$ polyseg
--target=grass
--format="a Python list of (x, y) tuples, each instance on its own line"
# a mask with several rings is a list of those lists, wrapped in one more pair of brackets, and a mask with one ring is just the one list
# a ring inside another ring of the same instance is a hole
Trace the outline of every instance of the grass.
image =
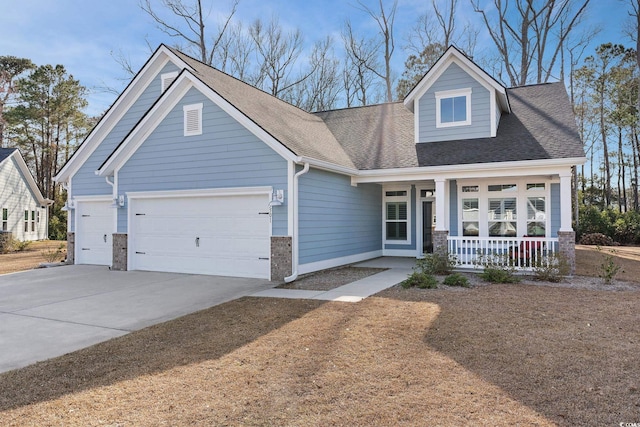
[[(54, 425), (77, 426), (106, 425), (228, 425), (235, 426), (292, 425), (540, 425), (610, 425), (639, 421), (640, 403), (640, 324), (637, 320), (640, 291), (600, 291), (512, 284), (462, 289), (408, 290), (395, 287), (356, 304), (302, 300), (243, 298), (25, 368), (0, 374), (0, 425)], [(619, 256), (636, 257), (617, 248)], [(634, 277), (640, 277), (636, 261)], [(579, 257), (579, 269), (585, 268)]]

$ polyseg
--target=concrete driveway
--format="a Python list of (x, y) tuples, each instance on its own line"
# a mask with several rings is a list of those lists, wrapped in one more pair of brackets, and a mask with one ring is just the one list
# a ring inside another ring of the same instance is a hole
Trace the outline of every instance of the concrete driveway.
[(73, 265), (46, 269), (34, 270), (0, 276), (0, 372), (11, 370), (77, 350), (148, 326), (175, 318), (272, 287), (268, 280), (135, 271), (119, 272), (100, 266)]

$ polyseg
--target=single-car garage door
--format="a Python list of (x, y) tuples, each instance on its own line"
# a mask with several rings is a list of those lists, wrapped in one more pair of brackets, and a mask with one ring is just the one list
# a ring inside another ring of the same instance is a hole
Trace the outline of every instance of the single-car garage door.
[(111, 206), (111, 201), (78, 201), (76, 211), (75, 254), (75, 264), (84, 264), (111, 265), (112, 261), (112, 238), (115, 210)]
[(130, 269), (198, 274), (261, 278), (269, 278), (270, 234), (269, 199), (267, 195), (262, 195), (137, 198), (130, 199), (130, 237), (129, 241)]

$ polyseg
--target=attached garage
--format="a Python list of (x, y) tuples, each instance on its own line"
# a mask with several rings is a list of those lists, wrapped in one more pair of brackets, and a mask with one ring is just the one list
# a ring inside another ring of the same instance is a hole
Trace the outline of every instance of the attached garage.
[(112, 235), (114, 227), (115, 210), (111, 205), (111, 198), (105, 199), (81, 200), (76, 200), (76, 231), (75, 254), (75, 263), (80, 264), (111, 265), (112, 261)]
[(218, 190), (191, 192), (127, 193), (129, 204), (129, 269), (197, 274), (260, 278), (268, 279), (270, 274), (270, 240), (271, 228), (269, 198), (271, 189), (252, 189)]

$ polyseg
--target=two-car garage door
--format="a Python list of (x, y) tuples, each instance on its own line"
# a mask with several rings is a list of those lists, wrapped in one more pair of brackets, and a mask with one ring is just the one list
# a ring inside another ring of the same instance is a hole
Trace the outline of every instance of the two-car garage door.
[(186, 197), (134, 197), (129, 199), (129, 270), (141, 270), (263, 278), (269, 278), (270, 233), (269, 199), (266, 194), (252, 195), (233, 195)]

